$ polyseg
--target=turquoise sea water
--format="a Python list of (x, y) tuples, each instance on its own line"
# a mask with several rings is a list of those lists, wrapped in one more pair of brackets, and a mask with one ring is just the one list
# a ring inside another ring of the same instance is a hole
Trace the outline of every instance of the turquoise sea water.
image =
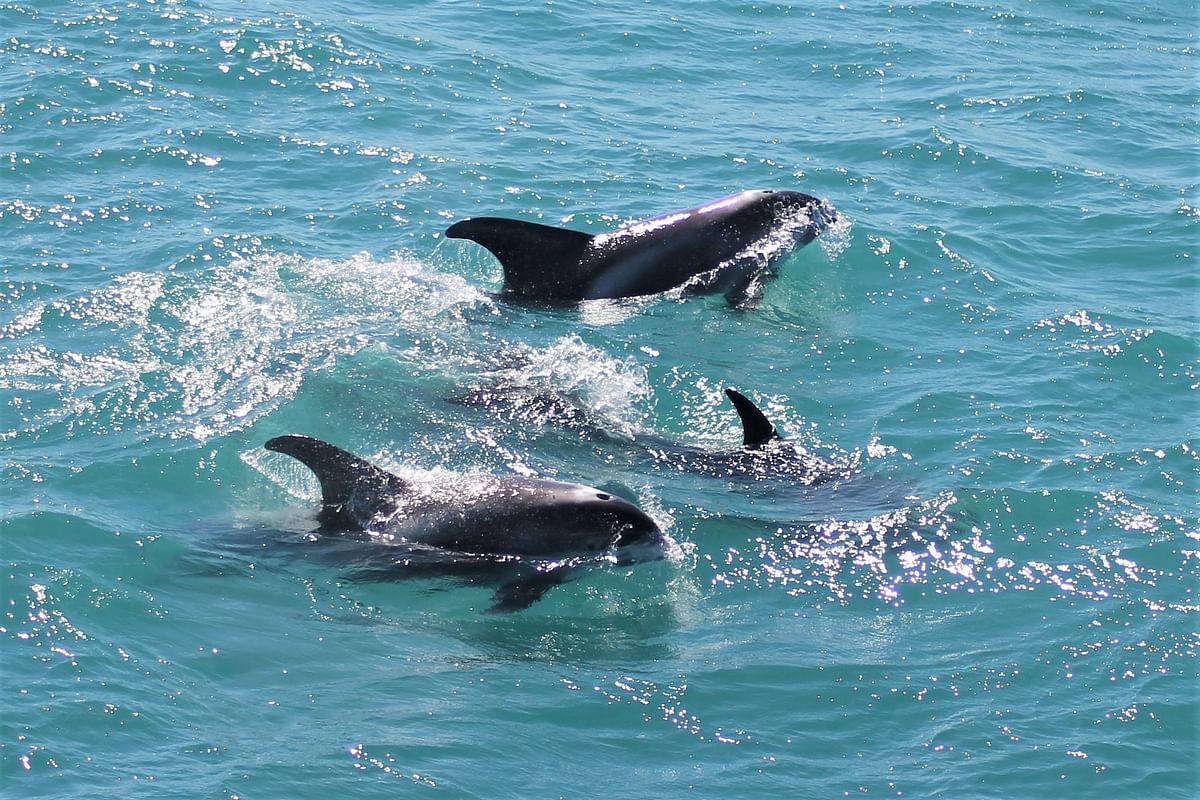
[[(0, 783), (11, 797), (1194, 797), (1200, 789), (1197, 282), (1197, 4), (921, 3), (887, 6), (613, 2), (380, 4), (235, 2), (17, 3), (0, 4), (0, 563)], [(597, 485), (639, 501), (678, 544), (668, 561), (593, 571), (517, 614), (485, 615), (491, 589), (430, 581), (357, 583), (306, 539), (318, 495), (307, 470), (260, 445), (288, 431), (320, 436), (401, 472), (442, 469), (545, 475)], [(440, 237), (455, 219), (495, 213), (595, 231), (753, 187), (793, 188), (829, 199), (839, 224), (785, 262), (756, 309), (732, 310), (719, 298), (664, 297), (554, 310), (513, 306), (499, 297), (499, 266), (481, 247)], [(830, 484), (703, 474), (654, 457), (646, 441), (734, 450), (740, 435), (724, 386), (749, 393), (796, 442), (853, 473)], [(485, 407), (451, 401), (496, 384), (518, 399)]]

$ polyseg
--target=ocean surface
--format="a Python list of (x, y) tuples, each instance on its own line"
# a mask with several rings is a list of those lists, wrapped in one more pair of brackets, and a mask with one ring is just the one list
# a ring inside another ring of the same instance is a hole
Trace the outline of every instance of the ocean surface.
[[(1191, 798), (1200, 793), (1200, 564), (1197, 250), (1200, 220), (1196, 3), (650, 3), (414, 3), (139, 0), (109, 4), (17, 0), (0, 5), (0, 451), (0, 788), (6, 797), (355, 798), (940, 797)], [(668, 560), (592, 569), (517, 614), (487, 614), (494, 587), (437, 579), (361, 582), (314, 536), (319, 490), (305, 467), (261, 445), (293, 431), (326, 439), (401, 474), (472, 472), (545, 476), (595, 485), (639, 502), (672, 539)], [(442, 237), (454, 220), (502, 215), (595, 232), (755, 187), (808, 191), (837, 207), (839, 222), (782, 262), (753, 308), (682, 294), (545, 309), (506, 301), (497, 260), (476, 244)], [(742, 433), (723, 388), (742, 390), (800, 447), (842, 470), (834, 480), (704, 469), (660, 457), (666, 444), (700, 456), (737, 451)]]

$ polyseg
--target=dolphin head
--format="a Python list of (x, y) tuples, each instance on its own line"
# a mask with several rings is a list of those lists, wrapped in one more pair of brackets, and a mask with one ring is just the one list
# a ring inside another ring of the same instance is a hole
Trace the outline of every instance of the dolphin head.
[(719, 199), (696, 209), (695, 216), (720, 230), (729, 251), (721, 258), (736, 257), (748, 252), (769, 259), (809, 243), (837, 218), (835, 210), (829, 204), (814, 196), (790, 190), (753, 189)]
[(636, 505), (611, 493), (589, 486), (548, 481), (539, 481), (540, 486), (523, 513), (526, 519), (525, 529), (540, 529), (539, 542), (524, 541), (523, 549), (530, 553), (540, 549), (548, 552), (588, 554), (613, 553), (622, 564), (661, 558), (665, 548), (664, 536), (655, 521)]
[(664, 542), (663, 534), (654, 520), (635, 504), (605, 492), (597, 492), (597, 502), (608, 504), (607, 513), (613, 521), (615, 535), (611, 542), (611, 546), (619, 550), (654, 548), (661, 548)]
[(797, 231), (802, 244), (806, 243), (831, 224), (837, 220), (837, 214), (833, 207), (815, 196), (796, 191), (763, 189), (746, 193), (754, 196), (755, 202), (751, 205), (758, 208), (758, 214), (764, 225), (772, 228), (796, 223), (801, 226)]

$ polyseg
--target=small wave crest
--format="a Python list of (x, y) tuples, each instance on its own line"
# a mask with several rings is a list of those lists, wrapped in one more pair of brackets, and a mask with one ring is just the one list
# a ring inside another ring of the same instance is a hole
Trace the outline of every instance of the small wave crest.
[(380, 260), (362, 254), (344, 260), (310, 259), (281, 254), (255, 252), (199, 271), (124, 274), (99, 289), (49, 302), (35, 302), (15, 311), (1, 330), (12, 343), (0, 362), (0, 387), (12, 393), (21, 413), (7, 417), (0, 441), (84, 431), (126, 446), (129, 435), (205, 440), (247, 427), (296, 392), (306, 374), (328, 367), (338, 357), (353, 354), (377, 338), (457, 330), (463, 323), (462, 310), (491, 301), (458, 277), (437, 272), (419, 260), (403, 256)]
[[(1186, 588), (1192, 570), (1187, 558), (1171, 552), (1174, 538), (1186, 536), (1184, 521), (1169, 515), (1158, 515), (1119, 493), (1106, 493), (1098, 499), (1084, 493), (1000, 491), (942, 492), (926, 500), (913, 498), (898, 507), (859, 518), (831, 517), (812, 524), (783, 526), (704, 556), (712, 568), (711, 584), (721, 590), (750, 585), (763, 589), (781, 589), (789, 596), (847, 605), (857, 601), (882, 602), (895, 607), (921, 602), (930, 595), (1048, 592), (1052, 599), (1137, 602), (1151, 608), (1187, 611), (1192, 601)], [(1032, 519), (1062, 520), (1058, 528), (1032, 536)], [(1146, 587), (1157, 587), (1150, 597), (1141, 596)]]
[(594, 425), (614, 434), (632, 437), (642, 429), (640, 404), (648, 402), (652, 394), (648, 381), (646, 368), (631, 358), (617, 358), (583, 341), (577, 334), (568, 334), (542, 348), (522, 343), (506, 347), (497, 357), (498, 367), (481, 375), (473, 387), (453, 399), (462, 405), (487, 407), (507, 418), (534, 424)]

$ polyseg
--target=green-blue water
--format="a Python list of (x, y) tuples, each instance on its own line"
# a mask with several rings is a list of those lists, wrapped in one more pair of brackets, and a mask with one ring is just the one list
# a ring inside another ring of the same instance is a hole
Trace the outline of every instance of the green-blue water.
[[(0, 563), (0, 782), (11, 797), (1191, 797), (1198, 793), (1198, 290), (1197, 4), (921, 3), (887, 6), (676, 3), (411, 4), (135, 0), (111, 5), (19, 1), (0, 5)], [(311, 476), (261, 443), (288, 431), (320, 436), (397, 470), (445, 469), (547, 475), (606, 487), (639, 501), (679, 545), (671, 561), (589, 572), (520, 614), (485, 615), (491, 589), (436, 582), (356, 583), (302, 542), (317, 501)], [(719, 298), (656, 298), (559, 310), (519, 308), (498, 298), (499, 266), (481, 247), (440, 237), (451, 221), (478, 214), (511, 215), (595, 231), (756, 186), (828, 197), (841, 222), (784, 263), (756, 310), (732, 310)], [(854, 472), (824, 486), (700, 474), (651, 457), (647, 440), (733, 450), (740, 434), (725, 385), (756, 398), (793, 440)], [(520, 393), (569, 401), (588, 426), (526, 402), (484, 408), (449, 401), (497, 379)]]

